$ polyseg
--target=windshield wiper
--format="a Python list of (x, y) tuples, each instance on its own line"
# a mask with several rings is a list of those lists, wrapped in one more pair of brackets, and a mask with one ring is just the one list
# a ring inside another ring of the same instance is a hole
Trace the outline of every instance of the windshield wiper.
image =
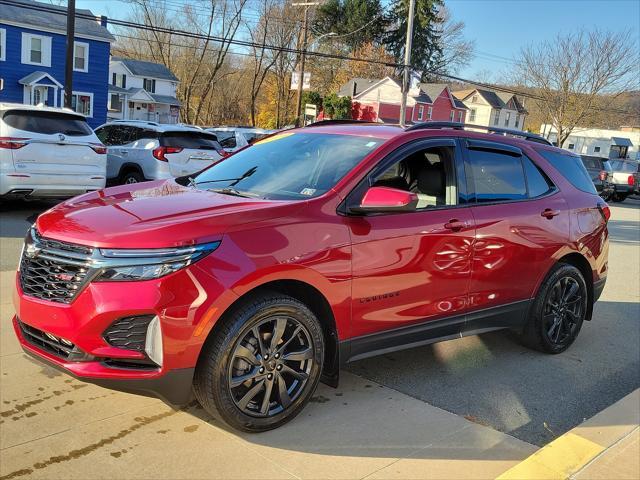
[(226, 188), (216, 189), (209, 189), (209, 191), (222, 194), (229, 195), (246, 198), (251, 198), (251, 196), (232, 187), (224, 187)]
[(223, 179), (207, 180), (199, 182), (194, 182), (194, 186), (211, 183), (224, 182), (222, 181), (231, 182), (230, 186), (234, 186), (242, 180), (253, 175), (258, 168), (254, 166), (241, 175), (240, 177)]

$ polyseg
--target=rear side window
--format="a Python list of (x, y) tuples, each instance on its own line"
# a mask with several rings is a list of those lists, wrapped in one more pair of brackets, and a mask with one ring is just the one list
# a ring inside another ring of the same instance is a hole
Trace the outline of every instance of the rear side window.
[(534, 198), (542, 196), (550, 192), (556, 188), (544, 172), (539, 169), (528, 157), (523, 155), (521, 158), (525, 172), (529, 198)]
[(597, 160), (594, 158), (582, 156), (581, 158), (583, 163), (587, 169), (591, 168), (592, 169), (598, 169), (600, 168)]
[(11, 127), (19, 130), (49, 135), (56, 134), (63, 134), (67, 136), (85, 136), (92, 135), (93, 131), (86, 122), (84, 118), (73, 115), (60, 112), (55, 112), (31, 110), (11, 110), (4, 114), (3, 119), (6, 124)]
[(548, 161), (576, 188), (584, 192), (596, 194), (596, 190), (590, 176), (587, 171), (579, 156), (557, 151), (543, 150), (538, 150), (538, 153), (544, 157)]
[(164, 132), (159, 139), (162, 146), (175, 147), (193, 149), (213, 149), (218, 150), (221, 148), (214, 135), (198, 132)]
[(107, 125), (96, 130), (96, 134), (103, 144), (107, 146), (118, 146), (130, 143), (133, 135), (133, 127), (127, 126), (111, 125)]
[(523, 199), (527, 198), (526, 183), (522, 163), (519, 156), (514, 156), (498, 153), (494, 151), (476, 150), (468, 149), (471, 168), (471, 174), (475, 188), (476, 201), (480, 203)]

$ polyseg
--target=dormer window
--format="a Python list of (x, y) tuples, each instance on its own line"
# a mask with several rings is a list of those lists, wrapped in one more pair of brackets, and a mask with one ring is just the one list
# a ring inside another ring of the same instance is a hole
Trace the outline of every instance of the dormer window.
[(478, 97), (477, 95), (473, 95), (472, 98), (471, 102), (473, 103), (477, 103), (478, 101)]

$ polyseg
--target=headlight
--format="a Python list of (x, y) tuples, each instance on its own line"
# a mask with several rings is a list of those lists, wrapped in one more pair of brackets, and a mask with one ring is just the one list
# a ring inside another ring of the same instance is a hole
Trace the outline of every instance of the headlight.
[(200, 259), (213, 251), (219, 246), (220, 242), (209, 243), (187, 247), (152, 249), (100, 249), (101, 259), (100, 263), (101, 270), (95, 281), (135, 281), (159, 278), (181, 269)]

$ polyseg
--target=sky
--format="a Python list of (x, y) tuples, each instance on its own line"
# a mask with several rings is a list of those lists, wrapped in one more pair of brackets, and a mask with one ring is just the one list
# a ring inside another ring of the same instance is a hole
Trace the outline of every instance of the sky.
[[(475, 42), (476, 56), (469, 65), (456, 73), (463, 78), (492, 81), (499, 79), (503, 72), (508, 71), (512, 61), (522, 47), (531, 44), (537, 44), (554, 37), (558, 33), (574, 31), (583, 27), (587, 29), (599, 28), (620, 31), (631, 29), (638, 48), (640, 58), (640, 0), (444, 0), (454, 19), (465, 23), (465, 36)], [(96, 15), (105, 15), (117, 18), (126, 18), (128, 6), (119, 0), (77, 0), (77, 8), (91, 9)], [(170, 0), (172, 4), (188, 3), (189, 0)]]

